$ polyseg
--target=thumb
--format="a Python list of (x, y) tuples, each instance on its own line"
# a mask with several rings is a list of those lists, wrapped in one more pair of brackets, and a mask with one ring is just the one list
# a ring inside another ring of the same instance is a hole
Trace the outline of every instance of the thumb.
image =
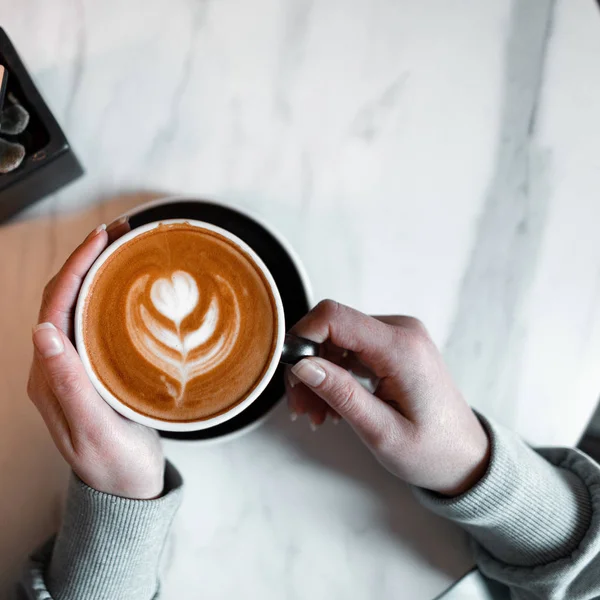
[(74, 425), (78, 427), (84, 426), (92, 421), (105, 418), (108, 407), (95, 390), (75, 349), (66, 335), (51, 323), (47, 322), (35, 326), (33, 333), (33, 340), (36, 351), (36, 358), (48, 385), (58, 401), (70, 425)]
[(368, 443), (372, 444), (392, 421), (399, 422), (405, 418), (380, 399), (369, 392), (346, 370), (322, 358), (306, 358), (293, 367), (292, 371), (296, 377), (322, 399), (353, 427), (358, 434)]

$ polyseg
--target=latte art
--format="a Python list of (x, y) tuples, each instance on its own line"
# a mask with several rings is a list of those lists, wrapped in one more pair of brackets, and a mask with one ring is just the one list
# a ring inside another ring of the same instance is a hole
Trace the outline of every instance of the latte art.
[(164, 225), (134, 238), (113, 253), (97, 273), (84, 308), (84, 327), (85, 345), (92, 368), (104, 386), (121, 402), (139, 412), (162, 420), (177, 421), (199, 420), (220, 414), (243, 400), (261, 380), (272, 359), (276, 343), (277, 311), (271, 290), (262, 272), (240, 248), (222, 235), (185, 224)]
[[(150, 298), (154, 309), (171, 322), (168, 326), (158, 320), (142, 302), (150, 279), (148, 274), (137, 279), (128, 293), (126, 310), (127, 328), (133, 344), (142, 357), (166, 374), (162, 378), (168, 393), (178, 404), (182, 401), (188, 381), (222, 364), (235, 345), (240, 329), (240, 311), (234, 291), (228, 283), (219, 276), (215, 276), (220, 294), (212, 298), (198, 328), (184, 333), (181, 326), (183, 320), (197, 308), (199, 293), (196, 282), (191, 275), (183, 271), (175, 271), (169, 279), (160, 278), (151, 285)], [(222, 333), (216, 334), (220, 313), (219, 302), (226, 302), (234, 307), (233, 318)], [(173, 385), (169, 379), (176, 380), (178, 387)]]

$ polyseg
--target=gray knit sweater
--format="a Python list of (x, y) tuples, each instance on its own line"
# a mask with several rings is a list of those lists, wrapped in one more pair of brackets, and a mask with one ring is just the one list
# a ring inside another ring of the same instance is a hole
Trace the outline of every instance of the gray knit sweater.
[[(600, 467), (588, 457), (573, 449), (549, 449), (533, 451), (511, 432), (482, 419), (492, 442), (491, 461), (486, 474), (471, 490), (459, 497), (448, 499), (423, 490), (415, 490), (418, 499), (432, 511), (461, 525), (472, 535), (476, 562), (484, 574), (509, 586), (514, 600), (590, 600), (600, 597)], [(137, 501), (110, 496), (91, 489), (74, 476), (71, 481), (64, 519), (60, 532), (30, 559), (19, 587), (19, 598), (26, 600), (148, 600), (159, 597), (158, 562), (173, 517), (180, 503), (181, 479), (176, 470), (167, 463), (165, 474), (165, 492), (159, 500)]]

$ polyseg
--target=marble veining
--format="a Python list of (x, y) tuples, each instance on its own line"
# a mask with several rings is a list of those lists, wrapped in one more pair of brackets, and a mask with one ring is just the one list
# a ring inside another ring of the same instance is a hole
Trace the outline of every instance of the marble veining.
[(522, 355), (522, 329), (527, 326), (522, 321), (521, 308), (536, 268), (550, 197), (547, 190), (551, 184), (551, 152), (538, 143), (536, 127), (547, 48), (551, 34), (556, 1), (547, 0), (540, 2), (517, 2), (513, 4), (510, 17), (510, 34), (507, 39), (504, 72), (504, 93), (495, 166), (481, 213), (478, 219), (475, 240), (461, 286), (456, 312), (445, 350), (446, 357), (467, 398), (478, 406), (480, 398), (485, 398), (483, 405), (491, 415), (512, 425), (507, 406), (516, 402), (515, 392)]
[(73, 110), (82, 81), (85, 69), (86, 47), (85, 11), (84, 2), (81, 0), (77, 0), (73, 5), (73, 19), (65, 19), (62, 34), (69, 39), (72, 35), (72, 31), (67, 30), (74, 27), (75, 31), (74, 41), (76, 46), (76, 50), (75, 59), (72, 66), (71, 83), (63, 117), (66, 128), (71, 124), (73, 116)]

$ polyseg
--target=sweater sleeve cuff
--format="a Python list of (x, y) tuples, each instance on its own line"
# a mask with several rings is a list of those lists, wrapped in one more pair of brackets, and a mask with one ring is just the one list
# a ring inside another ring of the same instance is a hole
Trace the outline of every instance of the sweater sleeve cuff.
[(73, 474), (70, 481), (63, 523), (55, 541), (49, 566), (45, 577), (48, 590), (54, 600), (73, 600), (81, 598), (108, 599), (149, 600), (157, 593), (159, 560), (169, 528), (180, 503), (182, 480), (177, 470), (167, 461), (165, 469), (165, 485), (163, 495), (156, 500), (135, 500), (117, 497), (92, 489)]
[(497, 559), (509, 565), (528, 567), (543, 565), (567, 556), (580, 544), (590, 525), (592, 509), (589, 491), (583, 480), (572, 470), (555, 466), (524, 443), (518, 436), (478, 415), (489, 436), (491, 443), (491, 457), (487, 472), (473, 488), (458, 497), (447, 498), (423, 489), (416, 489), (415, 494), (421, 503), (435, 513), (459, 524), (469, 532), (475, 540)]

